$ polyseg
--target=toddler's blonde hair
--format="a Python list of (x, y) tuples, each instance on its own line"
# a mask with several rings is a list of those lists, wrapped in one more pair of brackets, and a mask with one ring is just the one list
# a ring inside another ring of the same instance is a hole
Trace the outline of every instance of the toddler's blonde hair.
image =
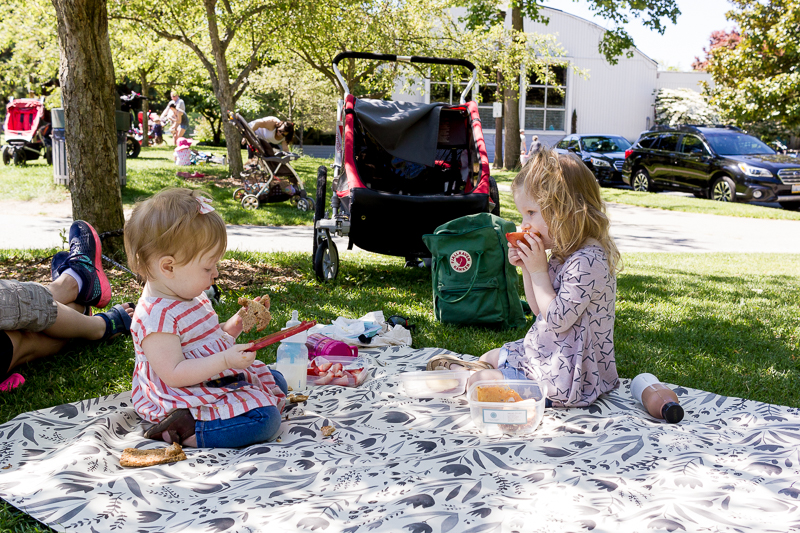
[(207, 198), (198, 191), (180, 188), (168, 188), (159, 192), (152, 197), (136, 204), (131, 216), (124, 229), (124, 241), (129, 267), (132, 271), (146, 280), (153, 278), (148, 266), (152, 260), (165, 256), (173, 256), (179, 266), (188, 263), (195, 258), (216, 251), (221, 258), (227, 247), (227, 237), (225, 223), (215, 210), (201, 215), (199, 197)]
[(532, 157), (514, 179), (511, 188), (514, 195), (524, 193), (537, 202), (553, 243), (551, 254), (562, 262), (581, 247), (588, 238), (595, 238), (606, 251), (610, 273), (621, 270), (620, 254), (610, 233), (610, 222), (606, 214), (605, 204), (600, 193), (600, 188), (593, 174), (575, 154), (560, 154), (551, 149), (544, 148)]

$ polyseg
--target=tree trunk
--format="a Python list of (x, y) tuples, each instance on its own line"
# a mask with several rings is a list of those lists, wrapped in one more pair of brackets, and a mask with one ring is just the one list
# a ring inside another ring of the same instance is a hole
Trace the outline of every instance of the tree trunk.
[(216, 12), (216, 0), (204, 0), (208, 24), (210, 41), (215, 61), (218, 84), (216, 96), (220, 104), (222, 122), (226, 137), (229, 171), (231, 176), (238, 178), (243, 168), (241, 144), (241, 136), (237, 128), (227, 120), (229, 111), (235, 111), (235, 100), (233, 96), (234, 92), (231, 86), (225, 51), (220, 40)]
[[(142, 120), (142, 133), (143, 137), (142, 144), (142, 148), (150, 146), (149, 137), (149, 100), (144, 100), (142, 112), (143, 119)], [(149, 87), (146, 72), (140, 71), (140, 80), (142, 88), (142, 96), (148, 99)]]
[[(86, 220), (100, 233), (121, 229), (124, 225), (118, 170), (117, 145), (115, 118), (115, 78), (109, 41), (106, 0), (51, 0), (56, 11), (60, 54), (60, 81), (65, 118), (65, 130), (68, 172), (74, 220)], [(110, 254), (122, 249), (122, 237), (104, 240), (105, 251)]]
[[(510, 170), (518, 168), (520, 164), (520, 137), (519, 132), (520, 128), (519, 115), (519, 90), (504, 89), (505, 147), (504, 154), (505, 152), (504, 167)], [(521, 8), (517, 6), (511, 8), (511, 16), (512, 30), (519, 32), (523, 32), (523, 20)], [(516, 68), (515, 72), (519, 72), (521, 70)]]

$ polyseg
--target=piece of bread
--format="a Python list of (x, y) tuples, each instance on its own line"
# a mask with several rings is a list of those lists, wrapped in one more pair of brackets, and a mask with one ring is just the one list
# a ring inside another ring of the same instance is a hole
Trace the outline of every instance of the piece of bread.
[(187, 458), (179, 443), (173, 443), (166, 448), (143, 450), (132, 448), (126, 448), (123, 452), (120, 461), (121, 466), (130, 467), (144, 467), (186, 460)]
[(259, 302), (245, 297), (240, 297), (238, 300), (239, 305), (243, 306), (238, 313), (243, 318), (243, 332), (251, 331), (255, 326), (257, 331), (263, 330), (270, 322), (272, 318), (269, 311), (270, 303), (269, 295), (264, 295)]
[(307, 395), (294, 394), (290, 394), (288, 397), (288, 403), (292, 404), (305, 402), (307, 401), (309, 396)]
[(513, 389), (507, 386), (480, 386), (476, 388), (477, 396), (477, 401), (482, 402), (516, 402), (523, 401), (522, 397)]
[(328, 437), (332, 435), (336, 430), (334, 426), (330, 425), (326, 426), (322, 426), (320, 429), (321, 433), (322, 433), (323, 437)]

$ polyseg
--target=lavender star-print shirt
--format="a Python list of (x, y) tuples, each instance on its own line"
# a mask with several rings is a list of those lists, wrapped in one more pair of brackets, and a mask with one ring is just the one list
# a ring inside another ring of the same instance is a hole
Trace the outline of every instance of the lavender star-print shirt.
[(589, 244), (573, 253), (562, 263), (554, 259), (549, 261), (549, 274), (556, 296), (547, 309), (540, 312), (525, 338), (505, 345), (508, 350), (507, 364), (523, 371), (528, 378), (546, 382), (548, 396), (556, 407), (588, 406), (601, 395), (618, 387), (619, 381), (615, 361), (613, 334), (615, 315), (616, 277), (609, 271), (605, 250), (597, 244)]

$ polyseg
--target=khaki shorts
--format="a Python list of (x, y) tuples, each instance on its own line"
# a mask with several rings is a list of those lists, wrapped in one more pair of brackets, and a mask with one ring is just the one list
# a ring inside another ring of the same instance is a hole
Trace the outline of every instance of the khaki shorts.
[(0, 330), (5, 331), (25, 330), (39, 332), (50, 327), (55, 323), (57, 315), (57, 305), (50, 291), (42, 285), (34, 282), (21, 282), (13, 280), (0, 280)]

